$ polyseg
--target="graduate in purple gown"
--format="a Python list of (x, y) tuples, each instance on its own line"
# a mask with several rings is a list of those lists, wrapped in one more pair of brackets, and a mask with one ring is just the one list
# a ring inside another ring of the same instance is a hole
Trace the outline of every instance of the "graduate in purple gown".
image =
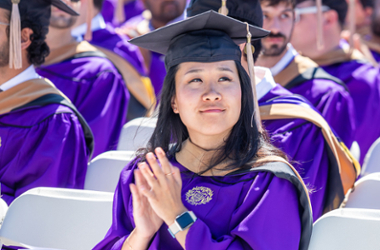
[[(118, 27), (118, 26), (131, 18), (140, 14), (144, 11), (145, 8), (142, 1), (140, 0), (105, 0), (103, 4), (103, 7), (101, 13), (106, 23), (111, 23), (114, 27)], [(123, 12), (119, 13), (118, 12), (117, 8), (119, 8), (122, 7)]]
[[(380, 135), (380, 128), (372, 125), (380, 122), (380, 109), (377, 108), (380, 104), (380, 93), (379, 70), (368, 63), (364, 62), (364, 57), (359, 51), (355, 50), (351, 53), (348, 45), (340, 42), (340, 38), (341, 28), (344, 22), (347, 12), (347, 4), (345, 0), (323, 0), (322, 4), (326, 6), (323, 15), (325, 22), (323, 22), (323, 37), (317, 36), (317, 27), (318, 21), (316, 15), (312, 13), (300, 15), (300, 21), (295, 24), (292, 39), (292, 43), (294, 47), (305, 55), (308, 56), (324, 69), (328, 73), (340, 79), (346, 84), (354, 102), (356, 130), (354, 140), (358, 142), (361, 151), (360, 160), (362, 163), (370, 146)], [(312, 7), (316, 11), (315, 1), (298, 1), (297, 9), (307, 8)], [(324, 44), (324, 48), (317, 48), (317, 39)]]
[[(71, 27), (75, 22), (75, 17), (68, 16), (64, 13), (58, 12), (53, 9), (47, 42), (51, 49), (51, 53), (44, 64), (38, 68), (38, 73), (54, 82), (55, 86), (63, 92), (74, 104), (89, 124), (94, 135), (95, 143), (94, 157), (104, 152), (116, 149), (122, 128), (125, 123), (129, 94), (121, 76), (115, 67), (105, 56), (105, 55), (86, 42), (77, 42), (71, 35)], [(74, 8), (78, 8), (79, 3), (73, 2), (67, 3)]]
[[(134, 43), (165, 54), (168, 71), (161, 97), (157, 126), (150, 140), (149, 147), (140, 152), (140, 156), (123, 170), (115, 193), (113, 223), (104, 240), (97, 245), (95, 249), (254, 249), (307, 249), (312, 225), (312, 219), (305, 189), (299, 177), (295, 177), (296, 172), (287, 164), (280, 151), (268, 143), (260, 122), (254, 115), (254, 102), (251, 80), (240, 63), (241, 54), (240, 49), (229, 36), (246, 39), (246, 24), (213, 12), (207, 12), (196, 17), (188, 19), (171, 26), (162, 28), (134, 40)], [(258, 37), (264, 36), (266, 32), (250, 25), (250, 32)], [(201, 24), (207, 30), (195, 30), (196, 24)], [(227, 26), (230, 33), (219, 30)]]
[[(314, 220), (318, 219), (322, 214), (338, 207), (343, 200), (345, 192), (352, 187), (360, 170), (359, 166), (354, 167), (351, 163), (347, 165), (347, 169), (338, 166), (346, 165), (346, 160), (353, 162), (349, 155), (341, 156), (330, 154), (336, 149), (344, 150), (340, 145), (330, 147), (328, 141), (330, 140), (323, 135), (330, 134), (335, 137), (327, 123), (309, 102), (300, 96), (296, 96), (276, 83), (269, 69), (255, 66), (257, 81), (257, 98), (259, 102), (263, 123), (266, 128), (273, 143), (285, 152), (291, 160), (309, 188), (314, 191), (310, 194)], [(259, 27), (263, 25), (262, 13), (256, 13), (258, 8), (261, 12), (260, 2), (255, 0), (247, 1), (229, 0), (227, 4), (228, 12), (230, 16)], [(190, 4), (186, 14), (190, 17), (211, 9), (216, 10), (220, 9), (220, 2), (216, 0), (193, 0)], [(255, 48), (254, 59), (259, 56), (261, 45), (259, 40), (253, 42)], [(246, 56), (242, 58), (242, 64), (248, 73), (247, 58)], [(350, 181), (346, 182), (343, 176), (339, 177), (339, 173), (348, 173)], [(281, 105), (281, 114), (275, 114), (273, 110)], [(301, 115), (304, 108), (311, 116), (306, 117)], [(322, 127), (317, 120), (321, 121), (326, 125)], [(290, 114), (286, 118), (285, 112)]]
[[(147, 8), (147, 11), (125, 22), (120, 28), (118, 32), (125, 34), (130, 37), (134, 38), (147, 33), (156, 29), (184, 19), (184, 11), (186, 6), (187, 0), (176, 0), (172, 1), (156, 0), (145, 0), (144, 2)], [(162, 87), (163, 82), (166, 75), (166, 71), (164, 61), (164, 56), (158, 53), (140, 49), (144, 58), (144, 61), (158, 101)]]
[[(9, 204), (17, 197), (31, 188), (40, 187), (83, 188), (87, 167), (93, 148), (93, 139), (91, 131), (84, 119), (69, 100), (49, 81), (40, 77), (36, 72), (34, 66), (42, 63), (50, 51), (45, 41), (45, 37), (48, 30), (51, 4), (72, 15), (78, 14), (61, 1), (48, 1), (44, 0), (28, 1), (22, 1), (13, 7), (11, 1), (5, 0), (0, 2), (0, 135), (0, 171), (1, 197)], [(21, 20), (22, 30), (15, 30), (9, 27), (13, 8), (19, 8), (20, 16), (12, 16), (12, 20)], [(13, 35), (22, 37), (22, 44), (12, 44), (17, 51), (11, 51), (9, 45)]]
[[(127, 121), (150, 114), (155, 104), (155, 96), (154, 91), (145, 67), (143, 58), (137, 46), (128, 43), (128, 38), (124, 35), (116, 33), (114, 29), (110, 24), (106, 24), (100, 13), (103, 0), (95, 0), (92, 8), (88, 1), (81, 4), (81, 15), (76, 24), (77, 26), (72, 30), (72, 34), (77, 40), (82, 41), (85, 37), (87, 29), (91, 29), (91, 37), (88, 41), (107, 56), (118, 69), (122, 76), (130, 94), (127, 116)], [(92, 14), (91, 27), (87, 26), (87, 16)]]
[(345, 84), (340, 80), (327, 73), (314, 62), (308, 58), (300, 55), (289, 42), (292, 34), (295, 20), (294, 9), (295, 1), (289, 0), (276, 1), (270, 0), (261, 0), (261, 5), (264, 15), (264, 21), (263, 28), (272, 31), (270, 35), (262, 40), (263, 47), (263, 51), (257, 61), (257, 65), (270, 68), (276, 82), (293, 93), (303, 96), (311, 102), (320, 112), (326, 120), (348, 147), (351, 147), (355, 130), (354, 108), (353, 101)]
[(370, 31), (367, 33), (362, 35), (362, 39), (364, 44), (367, 45), (371, 52), (374, 59), (377, 63), (380, 63), (380, 1), (370, 1), (368, 2), (373, 2), (373, 13), (371, 16)]

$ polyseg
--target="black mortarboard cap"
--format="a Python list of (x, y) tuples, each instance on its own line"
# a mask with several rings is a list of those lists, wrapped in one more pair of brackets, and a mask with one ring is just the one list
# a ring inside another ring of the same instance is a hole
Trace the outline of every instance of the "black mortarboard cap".
[[(226, 6), (228, 10), (228, 16), (255, 26), (262, 27), (263, 25), (263, 15), (261, 7), (259, 0), (226, 0)], [(187, 16), (189, 17), (194, 16), (207, 11), (211, 10), (218, 11), (221, 7), (221, 0), (191, 0), (187, 10)]]
[(26, 18), (40, 24), (42, 29), (49, 27), (51, 12), (51, 7), (52, 5), (69, 14), (77, 16), (80, 15), (76, 12), (61, 0), (0, 0), (0, 8), (5, 9), (11, 11), (10, 28), (10, 67), (15, 69), (21, 68), (22, 64), (21, 57), (21, 25), (22, 21)]

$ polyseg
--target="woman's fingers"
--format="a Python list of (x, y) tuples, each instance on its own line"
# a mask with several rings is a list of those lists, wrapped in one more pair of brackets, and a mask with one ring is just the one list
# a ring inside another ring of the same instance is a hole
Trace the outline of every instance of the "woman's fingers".
[[(153, 189), (158, 183), (156, 179), (154, 174), (151, 171), (147, 163), (143, 162), (138, 164), (139, 169), (141, 170), (142, 176), (145, 180), (147, 183), (149, 187), (149, 189)], [(147, 189), (146, 187), (142, 186), (143, 189)]]
[(157, 159), (154, 154), (150, 152), (146, 156), (147, 161), (152, 169), (154, 174), (157, 178), (158, 180), (162, 180), (163, 177), (164, 179), (164, 173), (158, 163)]
[(136, 185), (135, 185), (131, 183), (130, 185), (129, 185), (132, 196), (133, 205), (134, 211), (139, 211), (141, 201), (139, 193), (137, 188)]
[(173, 171), (172, 167), (168, 159), (167, 158), (165, 153), (162, 148), (159, 147), (155, 149), (155, 152), (159, 160), (164, 174), (168, 177), (168, 176), (172, 176), (174, 172)]

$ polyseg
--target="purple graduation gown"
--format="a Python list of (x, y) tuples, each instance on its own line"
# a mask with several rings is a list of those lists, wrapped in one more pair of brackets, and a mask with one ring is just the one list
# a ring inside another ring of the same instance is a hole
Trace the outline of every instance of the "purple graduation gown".
[(144, 64), (144, 60), (138, 47), (133, 45), (128, 42), (129, 38), (126, 36), (116, 33), (113, 27), (107, 24), (106, 28), (97, 30), (92, 33), (93, 36), (90, 42), (92, 45), (104, 48), (111, 51), (125, 59), (128, 62), (139, 72), (141, 76), (146, 76), (147, 71)]
[[(313, 211), (313, 218), (315, 222), (323, 213), (337, 207), (332, 207), (333, 201), (337, 195), (342, 202), (344, 197), (342, 185), (336, 164), (329, 156), (329, 148), (325, 142), (321, 129), (312, 123), (303, 119), (281, 119), (277, 120), (264, 120), (263, 123), (270, 136), (272, 143), (286, 153), (290, 161), (300, 174), (306, 185), (312, 192), (309, 193)], [(271, 91), (259, 100), (260, 106), (276, 103), (290, 103), (305, 106), (314, 109), (309, 102), (300, 96), (297, 96), (277, 84)]]
[[(117, 0), (105, 0), (103, 4), (103, 7), (101, 13), (106, 23), (111, 23), (114, 27), (118, 27), (120, 25), (114, 17), (115, 11), (117, 7)], [(144, 7), (143, 3), (139, 0), (134, 0), (124, 5), (124, 9), (126, 21), (133, 17), (138, 15), (142, 13), (144, 11)]]
[(298, 85), (294, 86), (284, 86), (293, 93), (304, 97), (318, 110), (348, 148), (350, 148), (354, 139), (354, 135), (356, 127), (355, 124), (355, 113), (353, 101), (347, 88), (345, 85), (341, 85), (329, 79), (311, 79), (305, 81)]
[(367, 63), (355, 60), (348, 61), (322, 66), (323, 69), (332, 75), (342, 80), (347, 85), (353, 100), (355, 109), (356, 131), (354, 140), (358, 142), (361, 152), (360, 163), (363, 163), (364, 158), (370, 147), (375, 140), (380, 137), (380, 126), (376, 126), (376, 124), (380, 124), (380, 87), (379, 70)]
[[(161, 90), (162, 90), (164, 79), (166, 75), (166, 71), (164, 59), (164, 55), (155, 52), (151, 52), (151, 61), (148, 75), (151, 80), (157, 100), (157, 102), (159, 102)], [(143, 21), (144, 19), (142, 15), (138, 15), (126, 22), (122, 25), (122, 28), (131, 27), (136, 27), (139, 23)], [(153, 27), (149, 27), (148, 29), (153, 30)]]
[(9, 204), (17, 197), (28, 190), (37, 187), (50, 187), (73, 188), (83, 189), (88, 159), (89, 156), (83, 134), (83, 129), (77, 117), (71, 109), (65, 106), (58, 104), (51, 104), (41, 107), (28, 107), (0, 115), (0, 178), (2, 198)]
[[(194, 212), (198, 219), (190, 228), (186, 240), (186, 249), (208, 249), (253, 249), (257, 250), (298, 249), (300, 240), (301, 226), (299, 203), (295, 186), (287, 180), (279, 178), (268, 172), (255, 172), (232, 176), (216, 177), (205, 177), (192, 174), (174, 159), (170, 162), (180, 169), (183, 182), (182, 191), (182, 201), (186, 208)], [(97, 250), (104, 249), (120, 250), (124, 242), (135, 226), (133, 218), (132, 199), (128, 183), (134, 182), (133, 172), (137, 164), (132, 163), (123, 170), (114, 196), (113, 223), (104, 240), (93, 249)], [(168, 233), (166, 224), (163, 224), (152, 240), (148, 249), (152, 250), (159, 249), (167, 249), (174, 250), (182, 248), (178, 242)], [(186, 198), (186, 193), (197, 187), (202, 187), (213, 192), (211, 199), (207, 204), (190, 204)]]
[(89, 125), (93, 133), (95, 142), (95, 147), (93, 157), (107, 151), (116, 149), (122, 127), (125, 123), (129, 94), (126, 88), (125, 84), (117, 70), (114, 66), (108, 59), (100, 57), (84, 57), (80, 58), (72, 58), (59, 63), (43, 66), (37, 69), (38, 74), (51, 80), (59, 90), (60, 90), (72, 101)]

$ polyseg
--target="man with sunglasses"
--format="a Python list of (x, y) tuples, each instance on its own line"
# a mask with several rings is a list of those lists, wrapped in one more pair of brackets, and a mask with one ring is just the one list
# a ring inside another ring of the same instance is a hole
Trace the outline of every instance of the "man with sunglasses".
[[(344, 83), (328, 74), (309, 58), (302, 56), (295, 50), (290, 42), (295, 21), (300, 14), (298, 9), (295, 10), (295, 0), (260, 0), (264, 18), (263, 28), (272, 31), (267, 37), (262, 39), (262, 43), (263, 47), (262, 52), (256, 63), (258, 65), (270, 68), (276, 82), (292, 92), (304, 96), (319, 110), (326, 120), (348, 147), (351, 147), (355, 128), (353, 102)], [(304, 9), (301, 11), (312, 12), (315, 9)]]
[[(22, 0), (18, 3), (10, 0), (0, 0), (0, 169), (1, 197), (9, 204), (17, 197), (29, 189), (39, 187), (83, 188), (87, 165), (93, 149), (93, 137), (90, 129), (85, 121), (70, 101), (49, 81), (40, 77), (36, 72), (34, 67), (44, 62), (45, 58), (49, 53), (49, 48), (45, 42), (46, 35), (48, 32), (49, 20), (52, 4), (62, 11), (74, 15), (78, 14), (60, 0)], [(19, 21), (22, 29), (16, 26)], [(15, 8), (19, 9), (18, 14)]]
[[(354, 140), (357, 141), (360, 147), (361, 155), (360, 159), (362, 163), (367, 152), (371, 145), (380, 135), (380, 127), (373, 125), (380, 123), (380, 87), (379, 70), (365, 61), (363, 55), (358, 51), (350, 48), (349, 44), (341, 39), (341, 32), (346, 18), (348, 7), (346, 0), (322, 0), (322, 7), (326, 11), (322, 11), (320, 20), (317, 14), (316, 2), (311, 0), (298, 0), (296, 9), (302, 10), (306, 8), (313, 8), (315, 13), (301, 13), (299, 22), (295, 24), (291, 42), (297, 50), (301, 51), (303, 55), (308, 56), (327, 72), (343, 81), (347, 86), (354, 102), (356, 131)], [(320, 35), (317, 35), (317, 26), (320, 26)], [(317, 41), (324, 46), (317, 46)]]
[[(41, 75), (51, 80), (74, 104), (81, 113), (88, 123), (94, 135), (95, 144), (94, 153), (94, 157), (104, 152), (116, 149), (122, 128), (125, 123), (129, 98), (129, 93), (119, 72), (106, 55), (85, 41), (79, 42), (71, 35), (71, 30), (76, 21), (77, 17), (73, 17), (55, 8), (52, 8), (49, 31), (47, 38), (47, 43), (50, 47), (51, 51), (44, 64), (38, 68), (37, 72)], [(62, 0), (78, 12), (80, 6), (80, 1)]]

